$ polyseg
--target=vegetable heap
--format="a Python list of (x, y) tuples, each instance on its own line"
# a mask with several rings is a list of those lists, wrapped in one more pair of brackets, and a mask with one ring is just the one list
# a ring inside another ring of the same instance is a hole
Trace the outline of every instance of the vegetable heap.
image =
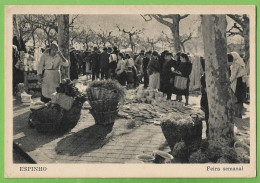
[(74, 100), (78, 102), (84, 103), (87, 99), (86, 95), (78, 90), (78, 88), (74, 86), (72, 81), (69, 79), (63, 79), (61, 83), (60, 82), (59, 87), (56, 88), (57, 93), (63, 93), (76, 99)]

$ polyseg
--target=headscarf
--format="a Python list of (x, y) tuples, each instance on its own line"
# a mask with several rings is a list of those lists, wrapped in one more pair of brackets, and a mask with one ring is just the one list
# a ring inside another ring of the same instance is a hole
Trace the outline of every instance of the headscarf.
[(245, 67), (245, 65), (244, 61), (237, 52), (231, 52), (231, 54), (233, 57), (233, 62), (238, 64), (242, 66), (243, 67)]
[(231, 87), (234, 93), (235, 93), (236, 89), (237, 82), (237, 78), (242, 77), (242, 78), (244, 82), (244, 78), (247, 74), (245, 67), (245, 65), (244, 61), (237, 52), (231, 52), (231, 54), (233, 58), (233, 63), (237, 64), (241, 67), (236, 67), (236, 66), (232, 64), (230, 68), (231, 72), (230, 80), (231, 82)]

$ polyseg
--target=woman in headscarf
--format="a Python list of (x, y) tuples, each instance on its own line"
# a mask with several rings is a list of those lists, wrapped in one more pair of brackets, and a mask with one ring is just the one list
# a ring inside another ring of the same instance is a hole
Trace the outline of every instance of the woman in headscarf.
[(146, 70), (148, 70), (149, 80), (149, 87), (152, 89), (159, 89), (160, 87), (160, 64), (158, 60), (159, 59), (159, 55), (155, 50), (152, 54), (152, 56), (151, 60), (148, 65), (148, 69)]
[(58, 87), (61, 80), (60, 66), (68, 67), (69, 66), (69, 62), (68, 61), (63, 55), (59, 49), (58, 45), (54, 43), (51, 43), (50, 48), (45, 51), (41, 57), (38, 67), (37, 72), (38, 78), (39, 80), (42, 84), (42, 92), (41, 101), (48, 103), (51, 99), (51, 95), (55, 92), (56, 92), (56, 88)]
[(118, 82), (123, 86), (125, 86), (126, 82), (126, 76), (125, 67), (126, 63), (125, 63), (123, 54), (120, 51), (118, 54), (118, 61), (117, 66), (115, 71), (116, 73)]
[(242, 118), (243, 101), (244, 103), (246, 96), (246, 80), (247, 73), (246, 66), (244, 61), (237, 52), (230, 52), (232, 53), (228, 54), (228, 62), (230, 66), (230, 86), (237, 100), (235, 104), (235, 108), (236, 108), (235, 112), (235, 116), (241, 118)]
[[(181, 53), (180, 56), (181, 63), (178, 66), (177, 70), (173, 72), (177, 73), (175, 74), (181, 76), (182, 78), (186, 78), (186, 82), (181, 83), (187, 85), (183, 88), (185, 89), (176, 88), (177, 83), (174, 83), (174, 87), (173, 91), (177, 93), (175, 94), (181, 98), (182, 95), (185, 95), (185, 99), (186, 99), (185, 105), (188, 105), (189, 103), (189, 85), (190, 81), (189, 77), (191, 73), (192, 69), (192, 64), (189, 59), (188, 55), (184, 53)], [(175, 76), (175, 78), (174, 82), (177, 82), (177, 76)]]

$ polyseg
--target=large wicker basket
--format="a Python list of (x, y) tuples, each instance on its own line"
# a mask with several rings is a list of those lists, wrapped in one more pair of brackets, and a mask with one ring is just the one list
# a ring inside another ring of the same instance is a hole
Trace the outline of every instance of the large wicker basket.
[(36, 130), (39, 132), (60, 132), (64, 130), (70, 129), (76, 126), (80, 118), (82, 106), (83, 106), (83, 103), (75, 101), (69, 111), (65, 111), (65, 110), (56, 105), (52, 107), (46, 107), (40, 110), (35, 111), (37, 110), (32, 111), (32, 121), (35, 126)]
[(54, 132), (59, 130), (62, 119), (64, 114), (64, 110), (57, 105), (56, 105), (52, 107), (47, 107), (40, 110), (32, 111), (32, 120), (35, 127), (38, 132)]
[(118, 110), (105, 112), (98, 112), (92, 109), (90, 109), (90, 111), (92, 115), (94, 118), (96, 124), (102, 125), (106, 125), (114, 123), (116, 119), (118, 114)]
[(200, 140), (201, 140), (202, 136), (202, 121), (196, 116), (197, 117), (192, 116), (193, 120), (193, 123), (188, 123), (180, 124), (173, 122), (169, 120), (163, 121), (161, 124), (161, 128), (164, 135), (171, 150), (173, 150), (175, 144), (178, 142), (182, 141), (182, 140), (188, 145), (195, 141)]
[(90, 101), (101, 100), (107, 100), (111, 99), (115, 100), (117, 97), (117, 91), (115, 90), (110, 90), (100, 87), (95, 87), (91, 88), (87, 93), (89, 102)]
[(112, 99), (109, 99), (105, 100), (94, 100), (89, 102), (91, 107), (92, 107), (92, 109), (98, 112), (100, 112), (115, 111), (118, 107), (118, 101)]

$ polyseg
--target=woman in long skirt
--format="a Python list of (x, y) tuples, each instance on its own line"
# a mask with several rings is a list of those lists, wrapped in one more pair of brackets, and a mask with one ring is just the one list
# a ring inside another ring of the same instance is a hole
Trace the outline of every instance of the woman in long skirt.
[(154, 89), (159, 89), (160, 87), (160, 65), (158, 60), (159, 56), (159, 55), (155, 50), (152, 54), (152, 58), (149, 64), (148, 65), (149, 82), (149, 88)]
[(50, 44), (50, 49), (46, 50), (43, 55), (42, 55), (38, 66), (37, 73), (39, 81), (42, 83), (42, 94), (41, 101), (46, 102), (50, 101), (51, 100), (51, 96), (55, 91), (56, 93), (56, 89), (61, 81), (60, 65), (61, 66), (67, 67), (69, 66), (69, 62), (67, 60), (63, 55), (59, 49), (58, 45), (54, 43)]

